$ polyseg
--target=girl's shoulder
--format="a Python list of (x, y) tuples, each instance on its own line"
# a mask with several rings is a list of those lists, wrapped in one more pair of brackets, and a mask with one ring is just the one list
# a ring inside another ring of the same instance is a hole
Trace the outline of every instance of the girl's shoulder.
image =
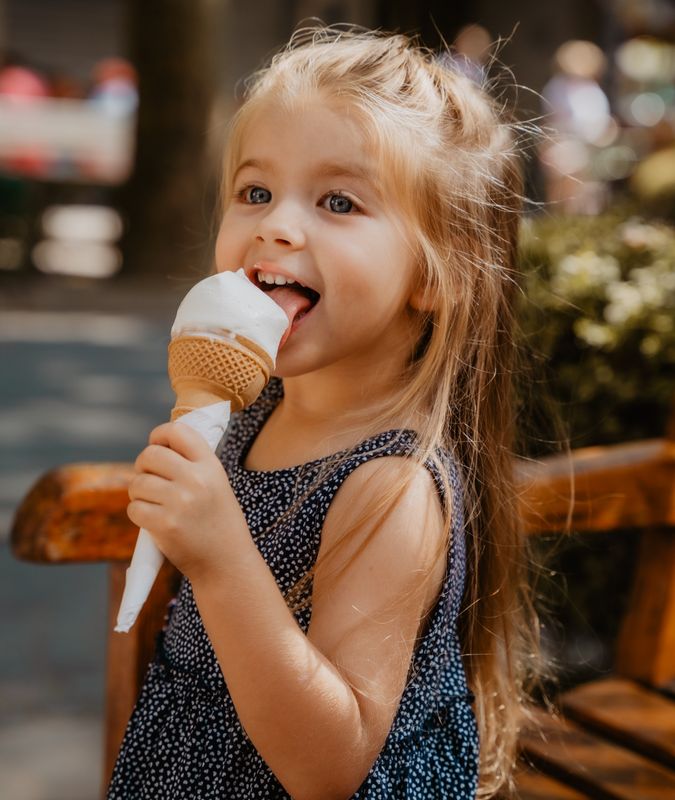
[(463, 504), (460, 471), (450, 450), (443, 446), (438, 446), (430, 456), (423, 460), (418, 450), (418, 435), (412, 428), (387, 431), (364, 442), (353, 451), (347, 463), (348, 475), (342, 501), (347, 506), (358, 503), (358, 497), (384, 496), (398, 488), (408, 506), (418, 508), (421, 512), (428, 507), (438, 505), (444, 518), (451, 517), (453, 529), (460, 531), (463, 527)]

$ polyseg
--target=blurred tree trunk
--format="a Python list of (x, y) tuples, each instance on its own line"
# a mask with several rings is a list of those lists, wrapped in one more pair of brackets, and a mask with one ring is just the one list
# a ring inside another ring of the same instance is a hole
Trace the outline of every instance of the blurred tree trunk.
[(135, 166), (132, 177), (123, 190), (121, 201), (127, 224), (124, 246), (124, 269), (127, 274), (153, 274), (171, 279), (202, 276), (207, 264), (211, 220), (206, 142), (215, 83), (213, 17), (217, 3), (213, 0), (126, 0), (130, 57), (138, 71), (140, 97)]
[(5, 0), (0, 0), (0, 65), (2, 64), (5, 57), (8, 44), (7, 28), (6, 21), (6, 11)]

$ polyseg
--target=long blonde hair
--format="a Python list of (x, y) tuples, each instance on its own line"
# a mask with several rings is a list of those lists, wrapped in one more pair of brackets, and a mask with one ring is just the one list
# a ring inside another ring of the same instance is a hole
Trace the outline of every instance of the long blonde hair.
[[(522, 184), (515, 123), (508, 120), (489, 93), (405, 36), (333, 26), (298, 30), (286, 48), (250, 81), (244, 103), (234, 118), (224, 165), (223, 204), (232, 196), (232, 179), (245, 129), (255, 109), (269, 101), (285, 103), (312, 96), (348, 107), (356, 116), (381, 163), (381, 178), (397, 190), (412, 229), (422, 284), (434, 302), (433, 310), (420, 315), (418, 343), (391, 398), (371, 425), (376, 433), (410, 409), (423, 409), (417, 430), (417, 448), (411, 462), (437, 461), (440, 446), (450, 452), (462, 471), (469, 574), (458, 625), (468, 680), (474, 695), (481, 745), (479, 798), (510, 788), (518, 731), (529, 706), (529, 686), (537, 674), (539, 649), (538, 624), (528, 580), (528, 554), (518, 522), (513, 476), (514, 409), (511, 389), (514, 366), (514, 306), (517, 292), (516, 251)], [(383, 497), (374, 498), (364, 517), (382, 520), (401, 495), (413, 469)], [(297, 587), (287, 598), (290, 605), (308, 595)], [(343, 534), (342, 543), (365, 521), (361, 517)], [(320, 567), (318, 561), (306, 580)]]

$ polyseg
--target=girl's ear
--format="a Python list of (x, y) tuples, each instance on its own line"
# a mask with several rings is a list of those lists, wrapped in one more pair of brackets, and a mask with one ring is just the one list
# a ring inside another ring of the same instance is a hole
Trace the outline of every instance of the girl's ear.
[(430, 312), (434, 311), (436, 305), (435, 298), (432, 292), (428, 287), (422, 286), (417, 286), (410, 295), (409, 304), (412, 308), (419, 311)]

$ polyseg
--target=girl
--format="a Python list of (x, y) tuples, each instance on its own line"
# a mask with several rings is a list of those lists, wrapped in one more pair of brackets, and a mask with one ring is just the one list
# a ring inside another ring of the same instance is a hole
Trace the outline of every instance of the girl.
[(133, 522), (152, 531), (161, 550), (185, 575), (129, 724), (109, 788), (109, 800), (149, 798), (294, 798), (298, 800), (487, 797), (508, 786), (537, 629), (526, 586), (511, 477), (513, 415), (510, 394), (516, 238), (521, 186), (512, 130), (485, 92), (403, 36), (322, 28), (301, 32), (254, 80), (232, 125), (224, 164), (222, 220), (214, 253), (218, 271), (245, 268), (248, 277), (277, 300), (294, 322), (279, 355), (274, 378), (254, 405), (234, 416), (220, 461), (197, 435), (179, 423), (158, 426), (137, 461), (128, 513)]

